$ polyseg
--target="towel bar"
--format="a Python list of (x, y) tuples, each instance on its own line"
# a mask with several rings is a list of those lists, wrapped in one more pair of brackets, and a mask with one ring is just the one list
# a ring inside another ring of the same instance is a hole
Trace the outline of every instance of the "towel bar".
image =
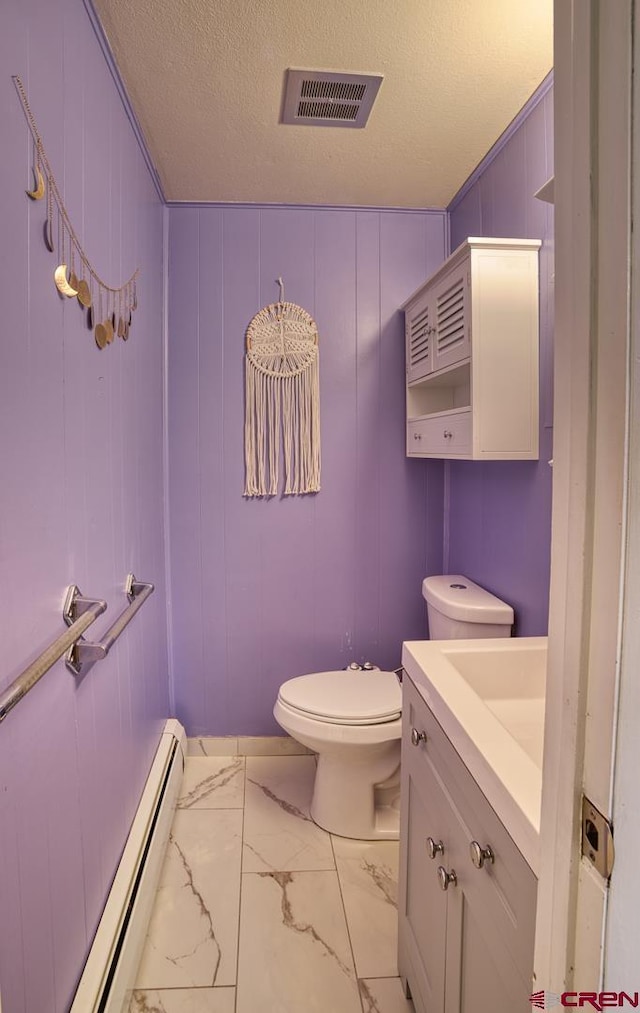
[(70, 647), (81, 637), (84, 631), (108, 608), (104, 600), (84, 598), (76, 585), (70, 585), (67, 591), (63, 608), (63, 616), (69, 628), (54, 641), (0, 694), (0, 723), (4, 718), (55, 663), (59, 659), (68, 652)]
[(137, 581), (134, 575), (130, 573), (127, 577), (125, 588), (129, 604), (106, 632), (102, 639), (98, 642), (89, 642), (81, 638), (67, 651), (65, 658), (67, 668), (78, 676), (87, 672), (96, 662), (104, 659), (113, 645), (141, 607), (154, 590), (154, 584)]

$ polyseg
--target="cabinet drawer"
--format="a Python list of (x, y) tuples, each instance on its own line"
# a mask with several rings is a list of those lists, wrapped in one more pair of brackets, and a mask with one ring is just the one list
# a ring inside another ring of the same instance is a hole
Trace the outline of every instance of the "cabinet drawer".
[(412, 456), (436, 455), (440, 457), (471, 455), (472, 445), (472, 423), (471, 410), (452, 414), (440, 414), (434, 417), (409, 421), (407, 427), (407, 455)]
[[(532, 974), (537, 888), (536, 877), (408, 676), (403, 681), (403, 714), (407, 722), (406, 730), (410, 733), (411, 726), (426, 733), (427, 741), (414, 748), (410, 743), (408, 733), (403, 741), (403, 764), (407, 762), (414, 778), (419, 779), (421, 767), (427, 784), (435, 777), (441, 790), (449, 797), (452, 810), (455, 814), (455, 828), (443, 831), (450, 834), (447, 852), (447, 868), (455, 868), (459, 889), (476, 911), (481, 911), (491, 931), (486, 940), (498, 962), (508, 955), (523, 980), (529, 982)], [(490, 846), (496, 859), (479, 870), (472, 864), (469, 848), (472, 841), (477, 841), (483, 848)]]

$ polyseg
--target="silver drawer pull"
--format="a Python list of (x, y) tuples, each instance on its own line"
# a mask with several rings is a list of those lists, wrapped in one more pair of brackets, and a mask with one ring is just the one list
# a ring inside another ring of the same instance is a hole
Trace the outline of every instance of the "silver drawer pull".
[(443, 433), (444, 438), (452, 438), (453, 434), (451, 431), (445, 429)]
[(412, 727), (411, 732), (411, 742), (413, 746), (418, 746), (427, 741), (427, 737), (424, 731), (417, 732), (419, 731), (414, 727)]
[(417, 432), (414, 432), (414, 440), (421, 440), (422, 436), (422, 434)]
[(451, 886), (457, 886), (457, 876), (455, 870), (448, 872), (443, 866), (439, 866), (437, 872), (440, 884), (442, 890), (446, 891)]
[(475, 840), (470, 843), (470, 855), (473, 865), (478, 869), (482, 869), (486, 861), (487, 863), (494, 864), (495, 860), (495, 856), (492, 848), (488, 845), (484, 848)]
[(444, 846), (441, 840), (437, 842), (431, 837), (427, 837), (427, 847), (429, 858), (433, 860), (436, 858), (437, 854), (444, 854)]

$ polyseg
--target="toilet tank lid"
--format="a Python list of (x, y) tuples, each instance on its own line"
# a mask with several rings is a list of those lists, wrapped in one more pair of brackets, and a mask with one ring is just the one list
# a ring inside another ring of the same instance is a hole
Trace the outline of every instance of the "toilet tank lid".
[(459, 621), (504, 625), (512, 625), (514, 621), (514, 613), (512, 607), (462, 574), (429, 576), (423, 580), (422, 593), (427, 602), (448, 618)]

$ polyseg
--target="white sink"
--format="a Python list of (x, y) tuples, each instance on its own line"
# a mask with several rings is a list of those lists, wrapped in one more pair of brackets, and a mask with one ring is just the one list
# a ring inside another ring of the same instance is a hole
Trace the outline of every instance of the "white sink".
[(533, 870), (538, 872), (547, 646), (547, 637), (452, 641), (420, 641), (404, 643), (403, 666)]
[(527, 753), (541, 770), (542, 765), (545, 701), (546, 663), (546, 638), (540, 638), (544, 643), (535, 642), (534, 646), (522, 647), (517, 639), (507, 641), (510, 646), (501, 648), (461, 647), (452, 642), (441, 648), (441, 652), (499, 721)]

